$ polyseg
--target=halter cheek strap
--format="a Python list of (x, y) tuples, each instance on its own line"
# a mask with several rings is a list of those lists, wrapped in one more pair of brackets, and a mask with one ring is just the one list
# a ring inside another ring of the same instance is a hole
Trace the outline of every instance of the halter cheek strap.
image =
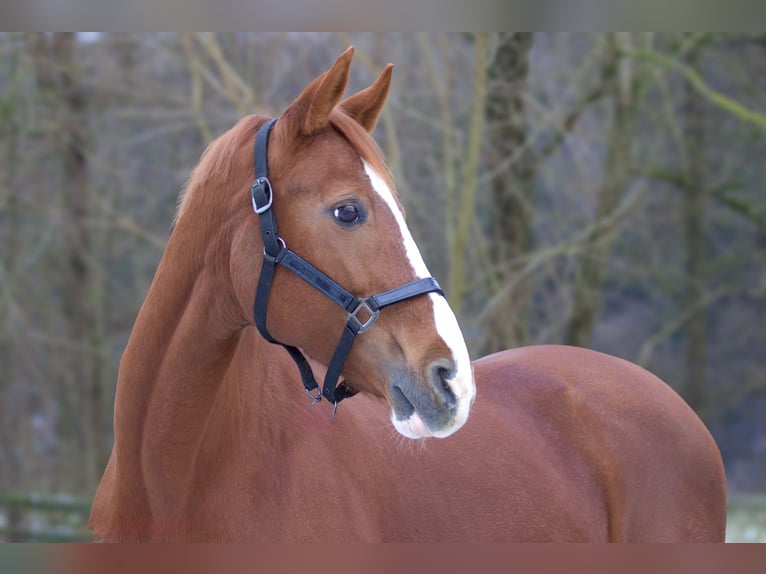
[[(354, 393), (346, 386), (337, 383), (356, 336), (368, 330), (377, 320), (383, 308), (427, 293), (443, 293), (437, 281), (431, 277), (419, 279), (385, 292), (368, 297), (356, 297), (328, 276), (287, 248), (283, 239), (279, 237), (275, 215), (272, 207), (274, 199), (273, 191), (268, 176), (268, 142), (270, 132), (277, 120), (273, 119), (263, 125), (257, 132), (254, 149), (255, 179), (251, 187), (252, 206), (259, 218), (264, 249), (262, 269), (257, 286), (253, 310), (255, 323), (262, 336), (269, 342), (283, 346), (288, 352), (298, 367), (305, 390), (317, 403), (323, 397), (335, 405)], [(314, 392), (319, 388), (307, 360), (298, 348), (278, 341), (269, 332), (266, 325), (268, 301), (277, 264), (294, 273), (345, 310), (347, 314), (346, 323), (328, 367), (321, 394)]]

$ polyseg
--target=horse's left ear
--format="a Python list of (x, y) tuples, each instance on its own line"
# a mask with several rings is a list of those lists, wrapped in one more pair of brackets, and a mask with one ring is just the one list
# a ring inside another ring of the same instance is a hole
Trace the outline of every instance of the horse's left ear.
[(340, 107), (355, 118), (368, 132), (372, 132), (376, 125), (389, 92), (393, 65), (389, 63), (384, 70), (373, 84), (367, 88), (349, 97), (340, 104)]
[(349, 47), (336, 61), (330, 69), (312, 81), (290, 105), (284, 113), (282, 117), (281, 123), (291, 125), (293, 130), (301, 135), (310, 136), (327, 126), (331, 111), (339, 102), (347, 85), (351, 61), (354, 53), (354, 47)]

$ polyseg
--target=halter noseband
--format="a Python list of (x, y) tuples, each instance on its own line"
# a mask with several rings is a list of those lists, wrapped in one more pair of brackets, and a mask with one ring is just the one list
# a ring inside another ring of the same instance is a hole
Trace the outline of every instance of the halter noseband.
[[(274, 212), (272, 208), (274, 197), (268, 174), (268, 143), (270, 131), (277, 120), (272, 118), (257, 131), (254, 148), (255, 179), (251, 188), (252, 206), (259, 218), (264, 249), (263, 263), (254, 301), (254, 318), (261, 335), (269, 342), (283, 346), (294, 360), (299, 370), (306, 391), (316, 403), (323, 397), (335, 405), (354, 393), (346, 386), (337, 384), (348, 354), (357, 335), (365, 332), (375, 323), (384, 307), (427, 293), (436, 293), (444, 295), (437, 281), (431, 277), (419, 279), (390, 290), (368, 297), (356, 297), (325, 274), (287, 248), (283, 239), (279, 236)], [(342, 307), (347, 312), (347, 321), (327, 370), (321, 394), (313, 394), (318, 386), (307, 360), (298, 348), (279, 342), (271, 336), (266, 326), (267, 306), (277, 263), (296, 274), (327, 297)]]

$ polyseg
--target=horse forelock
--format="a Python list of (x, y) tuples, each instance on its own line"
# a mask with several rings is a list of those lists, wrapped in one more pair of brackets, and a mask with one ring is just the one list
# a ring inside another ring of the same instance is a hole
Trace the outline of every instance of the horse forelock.
[(330, 123), (349, 143), (362, 160), (372, 166), (376, 173), (380, 175), (392, 192), (396, 195), (396, 188), (393, 175), (384, 158), (382, 151), (376, 142), (364, 128), (354, 118), (337, 106), (330, 115)]

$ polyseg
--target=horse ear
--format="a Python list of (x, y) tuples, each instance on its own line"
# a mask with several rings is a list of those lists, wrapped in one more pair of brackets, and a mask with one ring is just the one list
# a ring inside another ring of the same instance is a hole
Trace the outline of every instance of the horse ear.
[(339, 102), (346, 88), (348, 80), (351, 61), (354, 53), (354, 47), (349, 47), (336, 61), (330, 69), (312, 81), (290, 105), (283, 115), (287, 119), (289, 118), (301, 135), (311, 135), (328, 125), (330, 112)]
[(372, 132), (376, 125), (389, 92), (393, 65), (389, 63), (384, 70), (373, 84), (367, 88), (349, 97), (340, 104), (340, 107), (355, 118), (368, 132)]

